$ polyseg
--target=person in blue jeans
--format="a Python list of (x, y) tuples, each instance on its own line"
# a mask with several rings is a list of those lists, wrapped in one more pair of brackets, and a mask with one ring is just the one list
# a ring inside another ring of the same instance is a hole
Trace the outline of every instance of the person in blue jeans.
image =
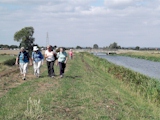
[(44, 58), (42, 54), (39, 50), (37, 46), (35, 46), (33, 47), (32, 58), (34, 71), (34, 75), (38, 77), (40, 76), (40, 68), (42, 64), (43, 66), (43, 58)]
[(25, 49), (24, 47), (21, 47), (21, 50), (18, 55), (16, 59), (16, 60), (15, 64), (18, 65), (19, 63), (20, 72), (22, 76), (23, 74), (23, 78), (21, 79), (26, 80), (26, 75), (29, 62), (30, 60), (30, 65), (32, 65), (32, 64), (29, 54)]
[(64, 74), (65, 69), (68, 58), (68, 56), (64, 49), (64, 48), (61, 47), (59, 52), (57, 54), (58, 62), (57, 66), (59, 63), (60, 73), (60, 78), (62, 78)]

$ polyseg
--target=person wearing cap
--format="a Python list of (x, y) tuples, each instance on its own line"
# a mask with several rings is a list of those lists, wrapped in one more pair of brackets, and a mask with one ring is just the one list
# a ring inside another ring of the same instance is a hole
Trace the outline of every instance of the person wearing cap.
[(68, 58), (68, 56), (64, 49), (65, 48), (60, 47), (60, 50), (57, 54), (58, 61), (57, 59), (58, 62), (57, 65), (59, 64), (60, 74), (60, 78), (62, 78), (64, 74), (65, 69)]
[(39, 50), (37, 46), (34, 46), (33, 48), (32, 57), (34, 72), (34, 76), (35, 74), (38, 78), (40, 75), (40, 68), (42, 64), (43, 66), (43, 56), (41, 52)]
[(16, 58), (16, 60), (15, 64), (18, 65), (19, 63), (20, 72), (23, 76), (23, 78), (21, 79), (25, 80), (26, 79), (26, 75), (29, 62), (30, 62), (30, 65), (32, 65), (32, 64), (28, 51), (27, 53), (24, 47), (21, 47), (21, 50)]
[(48, 44), (47, 49), (45, 52), (45, 56), (47, 64), (48, 72), (48, 76), (50, 77), (54, 77), (55, 76), (54, 69), (54, 65), (55, 59), (54, 55), (57, 54), (52, 50), (52, 46), (50, 44), (49, 46)]

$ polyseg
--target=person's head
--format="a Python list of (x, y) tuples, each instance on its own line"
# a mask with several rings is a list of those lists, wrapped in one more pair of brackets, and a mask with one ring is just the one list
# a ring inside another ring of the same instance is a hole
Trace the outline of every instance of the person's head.
[(64, 50), (64, 48), (62, 47), (60, 47), (60, 52), (63, 52)]
[(26, 51), (25, 50), (24, 46), (23, 48), (22, 46), (20, 50), (22, 51), (20, 52), (22, 52)]
[(52, 50), (52, 46), (50, 45), (48, 45), (47, 48), (48, 51), (51, 51)]
[(34, 52), (37, 52), (39, 50), (37, 46), (34, 46), (33, 49)]

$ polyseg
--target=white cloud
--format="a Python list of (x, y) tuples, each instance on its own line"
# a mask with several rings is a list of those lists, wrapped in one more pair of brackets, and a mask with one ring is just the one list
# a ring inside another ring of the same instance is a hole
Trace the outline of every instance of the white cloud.
[(127, 4), (133, 2), (133, 0), (105, 0), (105, 4), (108, 5), (116, 5)]
[[(1, 17), (0, 22), (0, 41), (2, 41), (2, 44), (13, 44), (13, 37), (14, 33), (24, 27), (29, 26), (33, 26), (35, 30), (34, 36), (37, 44), (45, 46), (46, 38), (46, 31), (49, 35), (50, 44), (55, 44), (59, 46), (72, 46), (74, 47), (78, 45), (83, 46), (92, 46), (96, 43), (100, 46), (108, 46), (110, 43), (115, 42), (122, 46), (155, 46), (158, 44), (153, 44), (159, 41), (160, 36), (159, 34), (160, 28), (158, 27), (160, 24), (160, 17), (159, 12), (160, 8), (159, 5), (160, 1), (158, 0), (104, 0), (104, 5), (100, 6), (94, 6), (90, 3), (97, 1), (95, 0), (22, 0), (24, 1), (16, 0), (1, 0), (0, 2), (2, 5), (0, 8), (0, 13)], [(153, 41), (150, 44), (149, 41)]]

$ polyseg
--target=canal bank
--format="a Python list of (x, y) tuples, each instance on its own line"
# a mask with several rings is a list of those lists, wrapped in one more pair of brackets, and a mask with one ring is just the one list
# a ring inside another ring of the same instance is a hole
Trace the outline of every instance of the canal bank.
[(104, 59), (108, 60), (108, 61), (117, 65), (119, 65), (140, 73), (152, 78), (159, 79), (160, 79), (160, 62), (155, 62), (147, 60), (135, 58), (133, 58), (125, 56), (116, 56), (108, 55), (101, 53), (97, 53), (99, 54), (94, 54), (97, 56)]

